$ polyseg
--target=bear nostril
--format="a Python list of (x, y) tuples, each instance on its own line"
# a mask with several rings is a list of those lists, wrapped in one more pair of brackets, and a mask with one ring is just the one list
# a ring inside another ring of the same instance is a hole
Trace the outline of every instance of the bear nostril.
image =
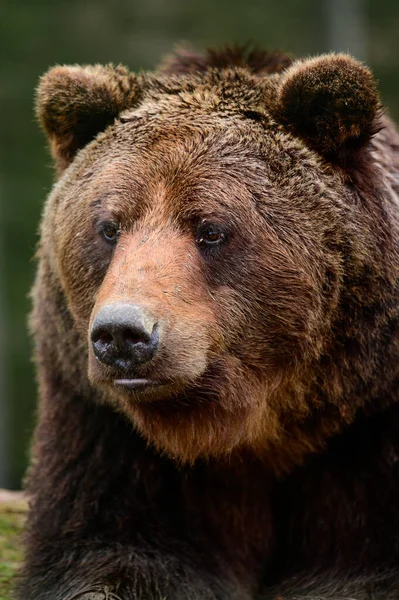
[(139, 333), (134, 331), (130, 329), (125, 329), (121, 331), (121, 337), (127, 345), (142, 343), (147, 343), (150, 339), (148, 335), (143, 331)]
[(93, 341), (94, 343), (98, 342), (104, 346), (110, 344), (114, 341), (113, 337), (110, 333), (106, 332), (102, 332), (96, 336), (93, 337)]

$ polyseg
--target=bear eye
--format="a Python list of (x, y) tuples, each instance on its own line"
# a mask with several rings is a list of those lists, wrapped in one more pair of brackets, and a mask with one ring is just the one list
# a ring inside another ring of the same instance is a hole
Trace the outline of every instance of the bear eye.
[(196, 242), (201, 247), (213, 247), (221, 245), (226, 239), (226, 234), (220, 226), (211, 224), (210, 225), (202, 226), (197, 233)]
[(110, 243), (116, 243), (117, 239), (119, 238), (120, 232), (120, 226), (121, 225), (113, 223), (107, 222), (101, 225), (100, 231), (105, 240)]

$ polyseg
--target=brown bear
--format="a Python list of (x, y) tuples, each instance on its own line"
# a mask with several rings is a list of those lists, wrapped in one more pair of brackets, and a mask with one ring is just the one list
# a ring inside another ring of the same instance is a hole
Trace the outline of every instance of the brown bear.
[(51, 144), (59, 176), (43, 213), (32, 321), (41, 398), (28, 485), (31, 504), (26, 535), (26, 558), (17, 593), (20, 600), (146, 600), (399, 599), (399, 136), (381, 108), (376, 85), (368, 69), (348, 55), (326, 55), (294, 62), (282, 55), (235, 49), (203, 55), (181, 51), (153, 73), (135, 74), (120, 66), (58, 66), (49, 71), (40, 82), (37, 104), (38, 116)]

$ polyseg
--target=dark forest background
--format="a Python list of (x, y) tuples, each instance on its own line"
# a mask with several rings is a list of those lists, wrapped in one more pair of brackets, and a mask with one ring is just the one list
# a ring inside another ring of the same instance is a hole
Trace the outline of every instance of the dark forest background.
[(279, 49), (300, 56), (335, 50), (348, 51), (370, 64), (379, 82), (383, 101), (393, 116), (399, 120), (399, 2), (394, 0), (127, 0), (0, 0), (0, 67), (2, 71), (0, 93), (0, 335), (0, 487), (19, 488), (27, 462), (29, 441), (34, 421), (36, 390), (31, 355), (31, 343), (27, 334), (26, 317), (29, 310), (28, 294), (34, 275), (33, 256), (37, 239), (37, 226), (44, 199), (50, 190), (53, 179), (52, 165), (43, 136), (36, 123), (33, 112), (34, 92), (40, 74), (56, 63), (123, 62), (133, 70), (153, 68), (178, 42), (186, 41), (199, 48), (251, 40), (268, 49)]

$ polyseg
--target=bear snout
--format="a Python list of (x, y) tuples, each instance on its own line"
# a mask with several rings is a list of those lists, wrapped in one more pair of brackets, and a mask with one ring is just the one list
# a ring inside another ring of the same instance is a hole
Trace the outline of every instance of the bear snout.
[(134, 372), (138, 366), (148, 362), (155, 356), (159, 345), (159, 324), (149, 316), (142, 307), (125, 303), (114, 303), (103, 306), (98, 312), (93, 321), (90, 336), (94, 354), (100, 362), (124, 372)]

